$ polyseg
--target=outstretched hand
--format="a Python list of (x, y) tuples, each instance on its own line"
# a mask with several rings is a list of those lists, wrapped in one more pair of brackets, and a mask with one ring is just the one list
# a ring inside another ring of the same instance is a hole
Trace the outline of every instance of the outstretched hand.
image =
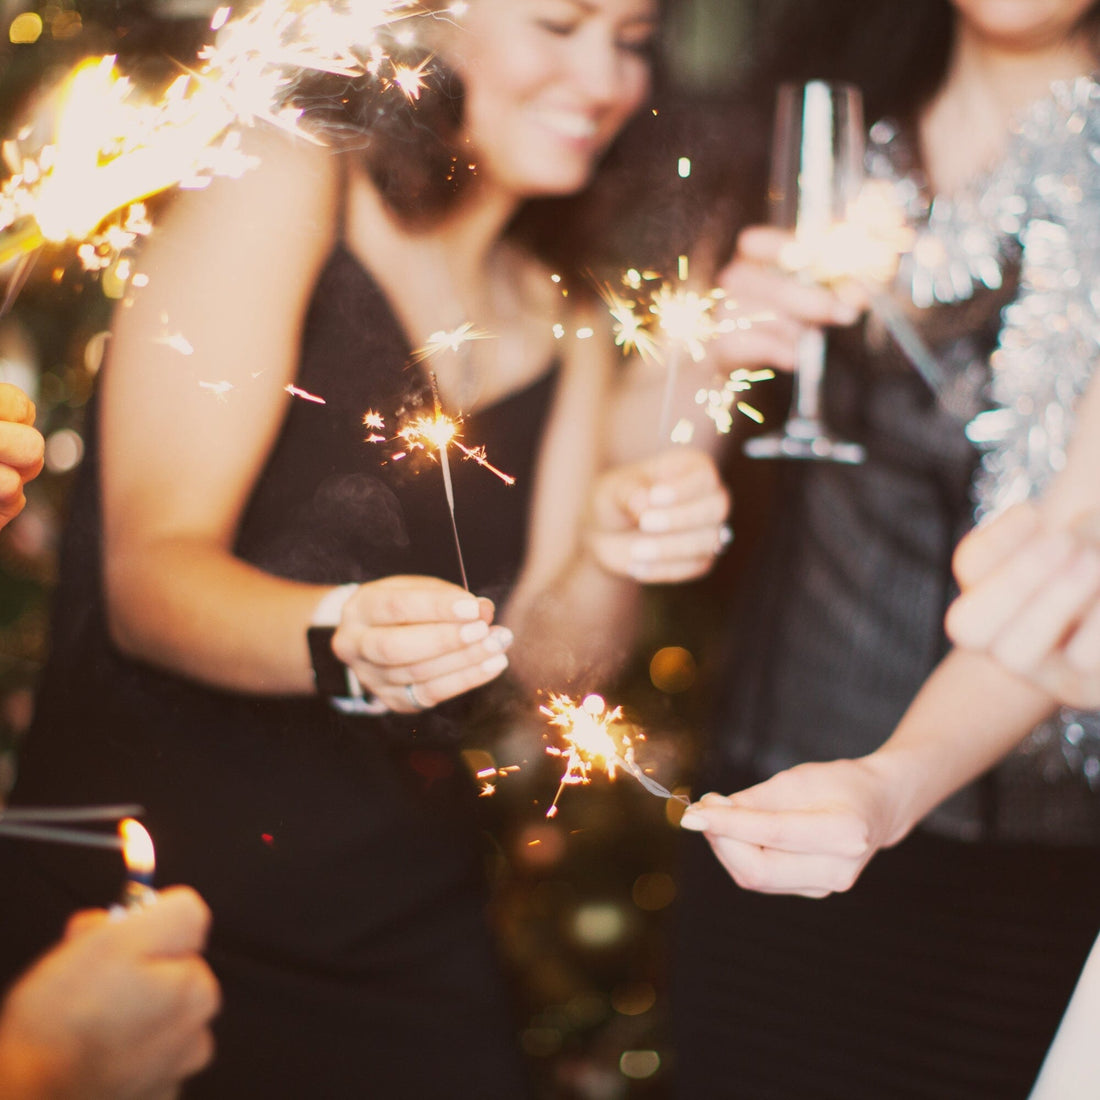
[(35, 406), (19, 388), (6, 383), (0, 383), (0, 528), (19, 514), (25, 505), (24, 486), (42, 470), (44, 449), (43, 436), (34, 428)]
[(1100, 706), (1100, 512), (1086, 513), (1070, 527), (1054, 529), (1045, 524), (1034, 504), (1020, 504), (970, 533), (958, 546), (953, 564), (962, 593), (948, 611), (945, 625), (950, 638), (961, 648), (981, 651), (1055, 696), (1062, 703), (1088, 709)]
[(648, 583), (677, 583), (697, 578), (710, 569), (716, 555), (724, 549), (731, 537), (726, 521), (730, 510), (729, 494), (722, 483), (713, 459), (702, 451), (686, 448), (671, 448), (654, 457), (607, 471), (596, 482), (585, 541), (594, 558), (610, 573)]
[(488, 683), (509, 667), (506, 652), (513, 639), (508, 628), (492, 625), (495, 611), (492, 601), (473, 596), (463, 588), (432, 576), (396, 575), (363, 584), (344, 607), (342, 619), (331, 644), (337, 657), (351, 668), (366, 690), (396, 713), (412, 713), (433, 706)]
[(689, 807), (681, 819), (681, 827), (704, 833), (718, 859), (739, 886), (762, 893), (793, 894), (817, 898), (851, 888), (875, 852), (900, 840), (883, 778), (871, 757), (804, 764), (780, 773), (759, 784), (726, 797), (711, 793)]

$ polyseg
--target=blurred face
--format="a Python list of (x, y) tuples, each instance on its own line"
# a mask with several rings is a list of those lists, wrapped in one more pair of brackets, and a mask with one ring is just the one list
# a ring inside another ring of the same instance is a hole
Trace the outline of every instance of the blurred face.
[(951, 0), (957, 15), (971, 31), (1005, 49), (1025, 51), (1057, 45), (1073, 37), (1081, 18), (1094, 6), (1095, 0)]
[(648, 90), (650, 70), (648, 53), (656, 28), (656, 0), (471, 0), (446, 55), (465, 83), (465, 135), (482, 179), (522, 197), (571, 193), (585, 186), (599, 157), (641, 103)]

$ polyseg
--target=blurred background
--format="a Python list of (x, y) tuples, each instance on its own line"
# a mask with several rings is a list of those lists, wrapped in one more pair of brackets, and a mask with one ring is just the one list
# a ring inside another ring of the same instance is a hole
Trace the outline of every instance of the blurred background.
[[(601, 1100), (665, 1096), (673, 1061), (666, 1030), (667, 984), (664, 943), (675, 901), (676, 805), (648, 793), (628, 777), (565, 790), (556, 819), (543, 816), (562, 768), (541, 752), (539, 734), (527, 724), (495, 721), (471, 742), (466, 758), (475, 772), (488, 765), (524, 764), (483, 802), (498, 920), (520, 1007), (523, 1046), (534, 1061), (546, 1098)], [(34, 679), (44, 660), (59, 536), (64, 523), (67, 487), (82, 458), (83, 411), (105, 351), (110, 314), (126, 286), (110, 268), (90, 276), (71, 254), (41, 255), (11, 311), (0, 322), (0, 377), (25, 389), (38, 404), (38, 424), (47, 438), (47, 469), (30, 488), (28, 508), (0, 537), (0, 793), (12, 779), (12, 750), (29, 722)], [(117, 52), (153, 70), (171, 71), (172, 59), (189, 60), (205, 38), (214, 3), (203, 0), (6, 0), (0, 6), (0, 133), (10, 135), (28, 101), (83, 55)], [(615, 696), (648, 734), (638, 756), (662, 783), (686, 793), (702, 703), (714, 603), (700, 590), (678, 589), (652, 595), (642, 643)], [(667, 78), (676, 92), (721, 106), (749, 55), (759, 0), (671, 0), (666, 43)]]

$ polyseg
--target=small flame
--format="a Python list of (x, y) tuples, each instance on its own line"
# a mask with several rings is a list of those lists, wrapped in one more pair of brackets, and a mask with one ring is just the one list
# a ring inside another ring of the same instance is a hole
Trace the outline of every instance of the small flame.
[(122, 845), (123, 856), (128, 875), (146, 882), (151, 882), (155, 869), (155, 853), (151, 836), (141, 823), (133, 818), (124, 818), (119, 822), (118, 830)]

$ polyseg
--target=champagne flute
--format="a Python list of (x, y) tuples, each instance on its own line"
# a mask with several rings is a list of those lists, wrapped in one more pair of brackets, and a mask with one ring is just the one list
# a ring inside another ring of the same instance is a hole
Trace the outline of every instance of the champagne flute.
[[(772, 224), (792, 230), (796, 241), (812, 255), (834, 228), (846, 220), (863, 184), (864, 137), (862, 103), (859, 90), (851, 85), (816, 80), (803, 84), (784, 84), (779, 88), (772, 155), (769, 203)], [(788, 458), (858, 463), (866, 458), (862, 445), (834, 437), (822, 423), (821, 394), (826, 358), (826, 335), (820, 328), (806, 330), (797, 347), (792, 406), (781, 431), (748, 439), (743, 450), (753, 458)]]

